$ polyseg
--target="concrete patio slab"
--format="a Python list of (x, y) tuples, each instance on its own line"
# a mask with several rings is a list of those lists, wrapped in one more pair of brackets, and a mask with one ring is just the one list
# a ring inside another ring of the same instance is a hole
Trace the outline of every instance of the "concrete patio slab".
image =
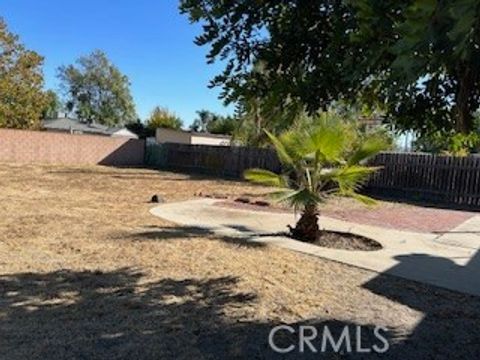
[(474, 249), (478, 249), (480, 246), (480, 216), (475, 216), (470, 219), (466, 221), (452, 230), (445, 232), (440, 233), (438, 239), (437, 237), (436, 242), (443, 244), (456, 246)]
[[(443, 237), (448, 235), (409, 232), (347, 222), (320, 216), (320, 226), (327, 230), (350, 232), (371, 238), (382, 244), (383, 249), (376, 251), (355, 251), (324, 248), (279, 236), (264, 236), (267, 234), (285, 231), (287, 226), (295, 223), (295, 216), (291, 214), (228, 208), (216, 206), (216, 199), (200, 199), (183, 202), (163, 204), (152, 209), (151, 214), (184, 226), (207, 229), (221, 236), (233, 236), (242, 238), (246, 241), (274, 245), (311, 255), (336, 261), (381, 273), (389, 274), (446, 288), (474, 295), (480, 296), (480, 257), (479, 246), (459, 246)], [(466, 225), (470, 231), (479, 224), (472, 219), (472, 223)]]

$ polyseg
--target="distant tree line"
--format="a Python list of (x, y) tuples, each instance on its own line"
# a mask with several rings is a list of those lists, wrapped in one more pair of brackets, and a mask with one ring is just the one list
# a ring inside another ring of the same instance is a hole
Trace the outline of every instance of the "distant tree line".
[[(419, 148), (456, 153), (480, 150), (480, 8), (478, 0), (427, 1), (423, 0), (349, 0), (339, 1), (317, 0), (308, 1), (244, 0), (240, 1), (180, 0), (180, 11), (188, 15), (191, 22), (201, 24), (202, 33), (195, 39), (196, 44), (210, 48), (206, 59), (209, 63), (221, 60), (226, 67), (209, 85), (222, 87), (221, 97), (226, 104), (235, 104), (236, 110), (232, 116), (226, 117), (201, 110), (190, 129), (219, 133), (231, 133), (237, 141), (258, 146), (266, 145), (265, 129), (275, 134), (300, 126), (308, 118), (315, 118), (320, 112), (350, 109), (347, 113), (358, 119), (368, 117), (379, 118), (395, 132), (415, 131)], [(175, 114), (163, 108), (154, 109), (145, 123), (138, 121), (127, 77), (100, 51), (79, 58), (75, 64), (61, 67), (58, 72), (64, 99), (60, 104), (53, 94), (43, 90), (42, 56), (26, 49), (1, 21), (0, 34), (0, 126), (23, 128), (38, 128), (40, 119), (60, 107), (82, 119), (113, 125), (128, 123), (146, 133), (159, 126), (180, 128), (182, 123)]]
[[(40, 129), (42, 119), (54, 118), (60, 112), (70, 114), (82, 121), (93, 122), (109, 126), (124, 125), (142, 137), (153, 136), (158, 127), (181, 129), (184, 123), (176, 114), (164, 107), (156, 106), (144, 122), (138, 118), (130, 88), (130, 80), (110, 60), (102, 50), (96, 50), (88, 55), (79, 57), (74, 64), (59, 67), (57, 73), (60, 84), (61, 97), (54, 90), (44, 90), (43, 65), (43, 57), (21, 44), (18, 36), (9, 31), (4, 20), (0, 18), (0, 127), (27, 129)], [(192, 125), (191, 129), (195, 131), (209, 131), (215, 133), (233, 133), (234, 119), (202, 110), (194, 124), (203, 124), (199, 127)]]
[[(42, 119), (53, 118), (60, 112), (65, 112), (83, 121), (99, 123), (109, 126), (124, 125), (142, 137), (154, 136), (156, 128), (182, 129), (184, 122), (173, 112), (167, 108), (156, 106), (147, 119), (141, 120), (137, 116), (128, 78), (112, 63), (104, 52), (97, 50), (88, 55), (79, 57), (75, 63), (58, 68), (57, 75), (60, 82), (60, 96), (54, 90), (43, 90), (44, 84), (42, 70), (43, 58), (35, 52), (26, 49), (19, 41), (18, 37), (8, 31), (5, 21), (1, 20), (0, 25), (0, 94), (0, 127), (40, 129)], [(303, 119), (303, 104), (292, 100), (286, 105), (279, 99), (280, 93), (273, 86), (269, 92), (256, 91), (253, 86), (241, 93), (236, 102), (236, 110), (233, 115), (225, 116), (204, 109), (197, 111), (197, 116), (189, 127), (190, 131), (232, 135), (237, 142), (257, 146), (263, 146), (267, 144), (264, 129), (277, 133), (293, 125), (298, 117)], [(257, 62), (251, 74), (251, 84), (269, 71), (262, 62)]]
[(236, 128), (237, 119), (231, 116), (223, 116), (204, 109), (197, 112), (197, 117), (189, 128), (193, 131), (200, 132), (206, 132), (214, 134), (227, 134), (232, 135)]

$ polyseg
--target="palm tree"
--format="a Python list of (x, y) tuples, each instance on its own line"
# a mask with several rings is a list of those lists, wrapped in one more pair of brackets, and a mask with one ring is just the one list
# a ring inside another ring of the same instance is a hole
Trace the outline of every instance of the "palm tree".
[(278, 137), (266, 131), (269, 138), (282, 164), (283, 174), (278, 174), (262, 169), (248, 169), (244, 175), (247, 180), (264, 185), (272, 186), (277, 188), (271, 195), (275, 200), (286, 202), (296, 210), (302, 210), (302, 215), (294, 228), (290, 227), (292, 237), (305, 241), (312, 242), (317, 240), (321, 234), (318, 223), (319, 205), (333, 195), (349, 196), (365, 203), (373, 203), (372, 199), (357, 192), (362, 183), (377, 169), (364, 164), (365, 160), (388, 147), (385, 141), (377, 137), (368, 137), (360, 144), (352, 148), (352, 137), (343, 123), (340, 119), (329, 114), (323, 114), (309, 126), (285, 132)]

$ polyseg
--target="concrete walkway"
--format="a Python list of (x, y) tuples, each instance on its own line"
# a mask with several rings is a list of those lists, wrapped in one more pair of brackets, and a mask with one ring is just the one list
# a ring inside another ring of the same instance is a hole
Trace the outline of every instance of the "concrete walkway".
[(476, 250), (480, 247), (480, 216), (475, 216), (467, 220), (452, 230), (445, 232), (440, 232), (438, 237), (436, 239), (437, 242), (443, 244), (469, 248)]
[(222, 207), (214, 205), (218, 200), (212, 199), (201, 199), (182, 202), (163, 204), (152, 209), (152, 214), (186, 227), (209, 230), (220, 236), (239, 237), (249, 242), (270, 244), (296, 251), (336, 261), (381, 273), (389, 274), (470, 294), (480, 296), (480, 216), (475, 216), (449, 233), (432, 234), (408, 232), (352, 223), (320, 216), (320, 224), (323, 229), (355, 233), (371, 238), (382, 244), (383, 249), (376, 251), (353, 251), (324, 248), (283, 237), (258, 236), (258, 235), (285, 231), (288, 224), (292, 225), (296, 222), (293, 214), (276, 213), (264, 211), (255, 211)]

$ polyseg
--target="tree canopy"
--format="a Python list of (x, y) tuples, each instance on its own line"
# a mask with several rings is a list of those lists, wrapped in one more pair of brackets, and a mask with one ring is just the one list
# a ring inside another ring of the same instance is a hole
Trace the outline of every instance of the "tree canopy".
[(13, 34), (9, 31), (5, 22), (0, 17), (0, 127), (19, 128), (39, 128), (42, 112), (46, 104), (46, 97), (43, 91), (43, 75), (42, 70), (43, 58), (34, 51), (28, 50), (20, 43), (18, 36)]
[(147, 122), (147, 128), (153, 131), (159, 128), (168, 128), (177, 130), (181, 128), (183, 124), (182, 120), (174, 113), (167, 109), (157, 106), (152, 112)]
[(236, 119), (232, 117), (228, 116), (223, 116), (212, 112), (207, 110), (201, 110), (197, 112), (198, 117), (194, 121), (190, 127), (191, 130), (198, 132), (208, 132), (214, 134), (220, 134), (231, 135), (235, 131), (237, 123)]
[(155, 129), (151, 129), (140, 119), (135, 120), (137, 121), (133, 121), (126, 124), (125, 125), (126, 128), (136, 134), (139, 138), (144, 139), (148, 137), (154, 137), (155, 135)]
[(67, 108), (76, 113), (77, 117), (83, 120), (93, 121), (110, 126), (130, 122), (136, 119), (135, 106), (130, 91), (130, 84), (127, 76), (121, 73), (119, 69), (109, 60), (104, 52), (97, 50), (88, 55), (80, 57), (74, 65), (62, 66), (58, 69), (58, 76), (60, 80), (67, 97)]
[[(211, 86), (223, 86), (223, 97), (227, 102), (239, 100), (246, 93), (264, 94), (273, 91), (279, 103), (302, 103), (310, 113), (326, 108), (334, 101), (362, 101), (370, 105), (383, 107), (387, 119), (394, 121), (398, 129), (414, 129), (421, 133), (442, 129), (452, 129), (466, 133), (473, 129), (472, 117), (480, 103), (480, 3), (475, 0), (453, 0), (449, 1), (431, 0), (322, 0), (302, 1), (250, 0), (228, 1), (202, 0), (181, 0), (180, 10), (188, 14), (191, 21), (203, 23), (203, 33), (196, 38), (196, 44), (209, 46), (208, 62), (219, 60), (226, 62), (225, 70), (211, 81)], [(253, 64), (261, 61), (267, 69), (262, 72), (254, 72)]]
[(42, 112), (42, 118), (45, 119), (54, 118), (62, 108), (62, 103), (59, 97), (55, 91), (51, 90), (48, 90), (45, 92), (46, 102), (45, 106)]

